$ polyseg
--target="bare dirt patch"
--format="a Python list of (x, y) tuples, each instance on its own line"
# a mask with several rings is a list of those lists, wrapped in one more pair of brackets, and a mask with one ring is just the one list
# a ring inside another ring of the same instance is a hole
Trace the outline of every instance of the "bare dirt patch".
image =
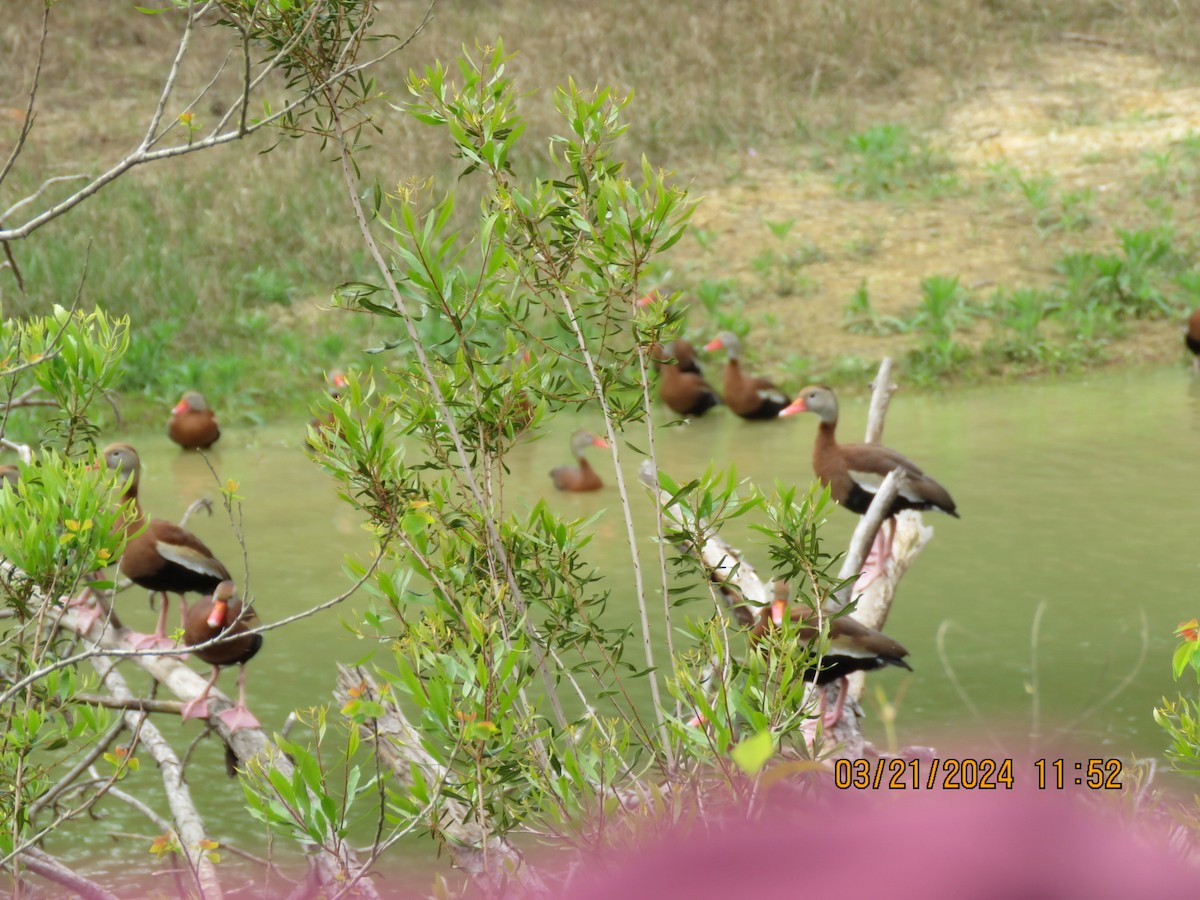
[[(993, 286), (1040, 285), (1054, 277), (1053, 264), (1068, 249), (1107, 248), (1114, 243), (1114, 229), (1174, 225), (1190, 232), (1195, 219), (1195, 198), (1174, 195), (1167, 210), (1145, 203), (1148, 153), (1169, 153), (1177, 142), (1200, 130), (1200, 85), (1176, 83), (1156, 61), (1113, 49), (1069, 44), (1044, 47), (1033, 66), (995, 70), (946, 110), (942, 125), (926, 137), (952, 159), (961, 188), (947, 196), (921, 196), (920, 191), (881, 200), (854, 199), (836, 187), (826, 163), (746, 156), (725, 183), (695, 187), (703, 200), (694, 220), (705, 239), (686, 248), (682, 280), (733, 279), (748, 316), (755, 324), (777, 316), (783, 330), (754, 336), (770, 357), (793, 351), (823, 367), (842, 356), (876, 357), (908, 347), (911, 335), (883, 337), (850, 333), (842, 326), (846, 304), (855, 290), (865, 282), (873, 306), (881, 315), (898, 315), (918, 302), (921, 279), (934, 274), (958, 275), (963, 285), (984, 293)], [(1177, 323), (1141, 321), (1113, 351), (1111, 359), (1171, 360), (1179, 355)], [(1072, 191), (1086, 203), (1086, 222), (1068, 230), (1037, 222), (1035, 208), (1014, 182), (1041, 179), (1055, 198)], [(785, 273), (767, 271), (763, 253), (808, 247), (792, 288), (777, 289)], [(795, 222), (783, 239), (768, 224)]]

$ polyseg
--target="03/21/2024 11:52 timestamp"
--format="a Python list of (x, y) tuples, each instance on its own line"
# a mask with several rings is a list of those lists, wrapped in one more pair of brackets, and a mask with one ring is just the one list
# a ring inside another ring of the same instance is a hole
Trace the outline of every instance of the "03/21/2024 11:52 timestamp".
[(1085, 787), (1094, 790), (1120, 790), (1123, 765), (1120, 759), (1089, 758), (1077, 761), (1040, 758), (1020, 766), (1010, 758), (932, 758), (838, 759), (834, 765), (834, 786), (841, 789), (948, 790), (1012, 790), (1023, 769), (1040, 790), (1060, 790), (1072, 786)]

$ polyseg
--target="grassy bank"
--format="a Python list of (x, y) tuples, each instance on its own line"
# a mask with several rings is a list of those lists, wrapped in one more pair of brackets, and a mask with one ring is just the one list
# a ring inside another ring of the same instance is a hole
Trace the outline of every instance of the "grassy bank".
[[(912, 379), (924, 382), (1079, 368), (1125, 358), (1170, 358), (1167, 323), (1195, 299), (1197, 142), (1177, 132), (1121, 153), (1081, 150), (1083, 173), (1033, 159), (972, 158), (987, 131), (963, 137), (958, 120), (983, 92), (1013, 90), (1039, 79), (1067, 99), (1041, 109), (1059, 131), (1130, 124), (1145, 104), (1115, 111), (1101, 76), (1057, 77), (1063, 60), (1085, 52), (1137, 60), (1162, 93), (1194, 83), (1200, 26), (1168, 3), (1036, 3), (769, 2), (736, 9), (714, 1), (629, 8), (626, 4), (445, 3), (410, 49), (378, 72), (380, 84), (399, 102), (406, 71), (498, 34), (520, 54), (510, 66), (522, 85), (540, 87), (522, 106), (532, 136), (556, 132), (552, 87), (568, 78), (633, 92), (627, 153), (673, 169), (703, 200), (694, 231), (654, 276), (684, 291), (692, 302), (689, 332), (700, 335), (724, 326), (759, 336), (756, 361), (788, 381), (859, 379), (884, 351), (904, 356)], [(363, 319), (324, 309), (335, 284), (369, 274), (334, 167), (314, 143), (230, 147), (131, 173), (89, 203), (14, 247), (28, 293), (0, 272), (6, 316), (70, 300), (83, 282), (83, 302), (130, 315), (135, 329), (122, 387), (127, 412), (155, 423), (184, 387), (203, 389), (229, 417), (254, 421), (304, 409), (328, 367), (370, 363), (360, 350), (381, 338)], [(120, 2), (56, 4), (34, 137), (0, 199), (4, 208), (50, 175), (97, 171), (137, 139), (173, 53), (176, 22), (170, 15), (142, 16)], [(382, 104), (377, 111), (386, 135), (361, 159), (384, 186), (433, 172), (450, 185), (454, 169), (421, 128)], [(0, 30), (4, 84), (0, 139), (11, 140), (19, 127), (39, 11), (24, 3)], [(205, 27), (180, 78), (181, 97), (197, 93), (227, 52), (227, 32)], [(233, 100), (234, 76), (224, 74), (199, 118), (217, 116)], [(386, 29), (405, 32), (425, 7), (389, 3)]]

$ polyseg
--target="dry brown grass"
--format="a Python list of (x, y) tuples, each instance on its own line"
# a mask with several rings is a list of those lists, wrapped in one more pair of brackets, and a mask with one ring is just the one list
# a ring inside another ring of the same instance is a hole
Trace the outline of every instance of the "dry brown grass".
[[(464, 47), (499, 36), (519, 54), (510, 67), (522, 84), (539, 90), (523, 104), (533, 134), (547, 133), (556, 127), (551, 88), (572, 76), (583, 85), (611, 86), (638, 97), (630, 113), (630, 153), (647, 153), (658, 162), (687, 171), (734, 147), (794, 141), (815, 127), (855, 128), (886, 110), (892, 118), (932, 113), (980, 70), (1027, 57), (1031, 45), (1070, 30), (1086, 32), (1179, 65), (1195, 63), (1200, 43), (1200, 20), (1170, 0), (1056, 2), (956, 0), (776, 0), (738, 5), (721, 0), (634, 4), (613, 0), (586, 3), (534, 0), (518, 3), (442, 0), (429, 27), (408, 52), (380, 70), (380, 82), (403, 100), (403, 76), (410, 67), (453, 57)], [(125, 0), (58, 4), (43, 90), (41, 158), (65, 165), (83, 161), (84, 153), (121, 148), (138, 133), (139, 112), (150, 104), (174, 47), (177, 15), (141, 16)], [(0, 34), (0, 107), (9, 126), (23, 105), (23, 91), (36, 37), (39, 3), (10, 4)], [(399, 117), (388, 115), (389, 138), (383, 151), (392, 167), (411, 169), (429, 152), (427, 134)], [(180, 83), (184, 93), (198, 89), (229, 47), (229, 32), (211, 27), (198, 36), (192, 61)], [(419, 18), (424, 2), (386, 3), (379, 17), (382, 29), (405, 33)], [(213, 108), (232, 101), (236, 84), (231, 72), (214, 93)], [(931, 83), (947, 93), (939, 100)]]
[[(405, 99), (405, 73), (499, 35), (516, 55), (509, 70), (532, 95), (522, 101), (531, 153), (544, 152), (544, 136), (558, 131), (552, 88), (568, 79), (635, 94), (625, 152), (669, 168), (711, 202), (699, 221), (719, 224), (722, 208), (750, 220), (796, 215), (826, 250), (868, 235), (872, 220), (887, 228), (876, 268), (921, 259), (901, 251), (908, 212), (837, 205), (837, 233), (821, 236), (820, 205), (811, 185), (785, 200), (779, 192), (815, 152), (828, 156), (837, 145), (832, 136), (879, 122), (904, 121), (921, 128), (943, 123), (1003, 72), (1029, 73), (1055, 46), (1118, 48), (1148, 56), (1169, 79), (1190, 79), (1200, 44), (1200, 18), (1191, 4), (1164, 0), (1046, 0), (774, 0), (737, 4), (722, 0), (659, 3), (442, 0), (430, 27), (409, 49), (376, 74), (397, 103)], [(0, 294), (8, 314), (37, 308), (71, 290), (88, 238), (107, 251), (89, 273), (90, 299), (136, 317), (187, 316), (193, 323), (171, 339), (172, 348), (199, 356), (230, 349), (227, 333), (238, 281), (257, 268), (284, 270), (309, 310), (326, 300), (330, 286), (358, 274), (359, 241), (340, 201), (335, 171), (310, 142), (286, 142), (264, 158), (262, 140), (135, 171), (130, 189), (111, 189), (64, 221), (42, 230), (18, 253), (53, 275), (21, 298), (0, 275)], [(36, 128), (19, 176), (0, 189), (0, 208), (45, 174), (99, 170), (137, 140), (176, 46), (178, 15), (139, 15), (128, 0), (90, 0), (55, 5)], [(453, 173), (434, 132), (381, 105), (377, 111), (386, 135), (365, 158), (368, 173), (386, 185), (431, 172)], [(7, 4), (0, 39), (0, 143), (14, 137), (23, 108), (41, 11), (33, 3)], [(225, 29), (204, 28), (180, 80), (180, 98), (197, 92), (228, 51), (231, 36)], [(862, 261), (845, 252), (846, 273), (823, 272), (819, 322), (835, 323)], [(404, 33), (426, 8), (420, 0), (386, 3), (380, 25)], [(763, 239), (761, 226), (744, 244), (720, 246), (721, 268), (743, 271)], [(147, 275), (122, 262), (122, 243), (139, 246), (162, 241), (149, 255), (170, 258)], [(234, 100), (236, 81), (228, 72), (198, 115), (202, 126)], [(944, 237), (952, 221), (978, 219), (969, 202), (956, 201), (935, 213), (948, 224), (929, 228), (930, 239)], [(776, 211), (720, 196), (725, 187), (770, 194)], [(312, 319), (274, 306), (265, 309), (281, 332)], [(988, 242), (1006, 241), (1007, 220), (992, 234), (973, 233), (974, 253), (989, 257)], [(791, 314), (769, 298), (749, 297), (748, 313)], [(1024, 253), (1015, 240), (1004, 244), (1008, 255)], [(683, 265), (704, 267), (703, 253)], [(169, 299), (186, 285), (180, 305)]]

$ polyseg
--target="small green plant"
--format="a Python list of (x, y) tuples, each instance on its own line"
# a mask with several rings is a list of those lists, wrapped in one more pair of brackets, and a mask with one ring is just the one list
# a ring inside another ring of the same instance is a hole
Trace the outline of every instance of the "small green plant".
[(783, 221), (775, 222), (768, 220), (765, 223), (774, 236), (783, 242), (796, 224), (796, 218), (791, 218)]
[(836, 167), (834, 182), (844, 192), (853, 197), (871, 199), (890, 196), (899, 197), (918, 192), (936, 197), (952, 192), (959, 186), (949, 158), (901, 125), (879, 125), (847, 137), (843, 144), (843, 154)]
[(919, 385), (932, 385), (949, 377), (961, 375), (963, 369), (972, 359), (974, 355), (969, 347), (956, 341), (951, 337), (930, 335), (923, 338), (918, 346), (909, 351), (905, 359), (905, 369), (910, 379)]
[(959, 276), (933, 275), (921, 281), (922, 300), (908, 321), (911, 328), (925, 333), (937, 339), (947, 339), (955, 330), (970, 324), (972, 317), (969, 292), (961, 286)]
[(855, 333), (877, 335), (896, 333), (904, 330), (903, 324), (894, 318), (879, 316), (872, 305), (866, 278), (863, 278), (852, 294), (843, 312), (843, 325), (846, 330)]
[(1171, 743), (1166, 752), (1166, 756), (1176, 770), (1192, 776), (1200, 776), (1200, 686), (1200, 636), (1200, 622), (1194, 619), (1179, 625), (1175, 633), (1181, 640), (1174, 653), (1172, 662), (1173, 676), (1177, 682), (1190, 669), (1196, 680), (1194, 700), (1181, 694), (1174, 700), (1163, 699), (1162, 705), (1154, 710), (1154, 719), (1170, 739)]
[(720, 331), (731, 331), (744, 338), (749, 330), (749, 323), (743, 314), (743, 302), (739, 294), (737, 283), (727, 279), (716, 280), (704, 279), (697, 285), (695, 294), (705, 311), (706, 318), (714, 334)]
[(876, 226), (868, 230), (864, 230), (844, 244), (847, 253), (858, 259), (867, 259), (877, 255), (882, 245), (883, 231)]
[(998, 163), (990, 166), (986, 186), (991, 190), (1006, 193), (1018, 193), (1025, 199), (1033, 213), (1032, 224), (1039, 235), (1045, 235), (1054, 231), (1075, 232), (1084, 230), (1093, 224), (1094, 218), (1091, 210), (1094, 200), (1094, 192), (1089, 188), (1061, 191), (1056, 189), (1054, 176), (1045, 173), (1036, 175), (1023, 176), (1018, 168), (1008, 163)]
[[(826, 260), (826, 255), (819, 245), (805, 238), (798, 246), (785, 252), (780, 252), (771, 247), (764, 248), (751, 261), (751, 266), (767, 288), (779, 296), (811, 296), (819, 290), (819, 284), (816, 279), (802, 272), (803, 267)], [(782, 232), (772, 229), (777, 236), (787, 235), (786, 228)], [(790, 228), (792, 222), (784, 223)]]
[(274, 304), (284, 306), (290, 305), (298, 294), (300, 289), (295, 275), (279, 269), (260, 265), (251, 271), (244, 273), (238, 282), (235, 292), (239, 299), (250, 304)]
[(712, 229), (707, 229), (695, 226), (688, 230), (689, 232), (699, 245), (704, 252), (710, 252), (717, 238), (717, 233)]
[(1118, 317), (1153, 318), (1173, 315), (1176, 310), (1165, 294), (1163, 287), (1181, 268), (1181, 258), (1174, 249), (1170, 232), (1163, 229), (1151, 229), (1132, 231), (1117, 229), (1121, 252), (1100, 254), (1087, 252), (1066, 254), (1056, 268), (1065, 279), (1063, 290), (1065, 302), (1070, 306), (1081, 307), (1100, 305), (1110, 308)]
[(1178, 198), (1188, 198), (1200, 181), (1200, 134), (1191, 133), (1164, 151), (1154, 150), (1148, 151), (1143, 155), (1142, 166), (1143, 173), (1142, 182), (1146, 189)]

